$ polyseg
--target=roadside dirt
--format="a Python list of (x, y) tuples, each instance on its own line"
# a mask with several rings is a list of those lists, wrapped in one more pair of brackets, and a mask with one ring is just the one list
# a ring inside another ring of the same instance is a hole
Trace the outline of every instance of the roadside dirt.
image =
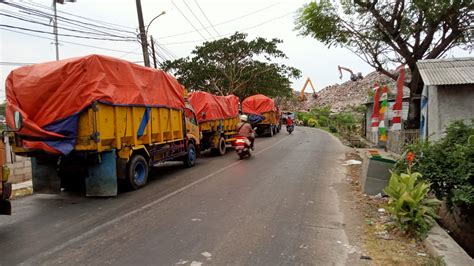
[[(394, 224), (391, 222), (389, 214), (383, 209), (389, 199), (379, 196), (369, 196), (362, 193), (360, 183), (362, 168), (361, 164), (347, 165), (346, 172), (346, 180), (350, 185), (354, 202), (352, 209), (360, 218), (360, 229), (353, 231), (360, 235), (351, 237), (358, 237), (360, 241), (354, 241), (359, 243), (360, 247), (360, 260), (359, 265), (444, 265), (442, 261), (438, 258), (431, 257), (420, 241), (414, 239), (406, 236), (399, 232)], [(362, 161), (361, 157), (354, 151), (346, 153), (346, 160), (353, 160)]]

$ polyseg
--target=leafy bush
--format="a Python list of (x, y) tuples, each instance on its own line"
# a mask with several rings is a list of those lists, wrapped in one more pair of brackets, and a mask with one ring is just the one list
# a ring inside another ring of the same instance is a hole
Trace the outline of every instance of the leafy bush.
[(319, 127), (319, 124), (317, 120), (312, 118), (311, 117), (308, 121), (308, 126), (313, 127)]
[[(423, 175), (423, 179), (431, 183), (431, 187), (438, 198), (445, 198), (449, 206), (453, 206), (472, 208), (474, 207), (474, 143), (468, 141), (474, 134), (474, 123), (468, 125), (459, 121), (448, 126), (445, 137), (436, 142), (419, 142), (407, 147), (405, 151), (412, 151), (418, 155), (414, 160), (412, 170), (419, 172)], [(404, 157), (396, 163), (394, 170), (399, 173), (407, 168), (408, 163)]]
[(333, 133), (337, 133), (338, 131), (336, 127), (332, 125), (329, 125), (329, 131)]
[(386, 209), (398, 223), (400, 230), (410, 235), (420, 237), (424, 237), (431, 228), (434, 223), (434, 219), (437, 218), (435, 210), (440, 203), (440, 201), (436, 199), (427, 197), (430, 190), (430, 185), (425, 182), (417, 182), (418, 177), (422, 177), (420, 173), (411, 173), (408, 170), (408, 174), (403, 173), (400, 175), (392, 172), (389, 183), (384, 191), (390, 198)]
[(318, 120), (320, 126), (323, 127), (328, 127), (329, 123), (329, 118), (326, 116), (320, 116)]

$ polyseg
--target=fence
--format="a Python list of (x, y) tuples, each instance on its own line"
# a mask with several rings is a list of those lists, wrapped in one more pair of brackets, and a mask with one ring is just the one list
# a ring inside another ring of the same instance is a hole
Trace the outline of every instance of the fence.
[(411, 130), (403, 129), (405, 130), (397, 131), (388, 131), (387, 136), (387, 149), (393, 152), (398, 154), (402, 154), (405, 146), (415, 143), (419, 138), (419, 129), (409, 129)]

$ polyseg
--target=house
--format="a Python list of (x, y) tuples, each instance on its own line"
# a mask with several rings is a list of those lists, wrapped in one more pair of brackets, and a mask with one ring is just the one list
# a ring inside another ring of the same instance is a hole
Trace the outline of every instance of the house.
[(454, 121), (459, 120), (469, 121), (474, 118), (474, 56), (467, 58), (459, 58), (439, 59), (421, 60), (416, 63), (423, 80), (424, 85), (421, 102), (421, 129), (420, 137), (425, 139), (434, 140), (441, 138), (444, 134), (445, 128)]

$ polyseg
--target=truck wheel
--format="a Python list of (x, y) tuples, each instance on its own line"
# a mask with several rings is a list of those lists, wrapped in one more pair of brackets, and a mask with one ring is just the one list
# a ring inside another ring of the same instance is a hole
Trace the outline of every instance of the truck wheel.
[(128, 162), (127, 177), (127, 184), (129, 188), (135, 190), (140, 188), (146, 185), (147, 181), (149, 168), (146, 160), (142, 155), (136, 154), (137, 155), (133, 155), (129, 163)]
[(191, 167), (195, 165), (196, 159), (196, 150), (194, 144), (190, 143), (188, 146), (187, 155), (184, 157), (183, 162), (186, 167)]
[(220, 137), (219, 142), (218, 153), (221, 157), (222, 156), (226, 153), (226, 142), (224, 137)]

